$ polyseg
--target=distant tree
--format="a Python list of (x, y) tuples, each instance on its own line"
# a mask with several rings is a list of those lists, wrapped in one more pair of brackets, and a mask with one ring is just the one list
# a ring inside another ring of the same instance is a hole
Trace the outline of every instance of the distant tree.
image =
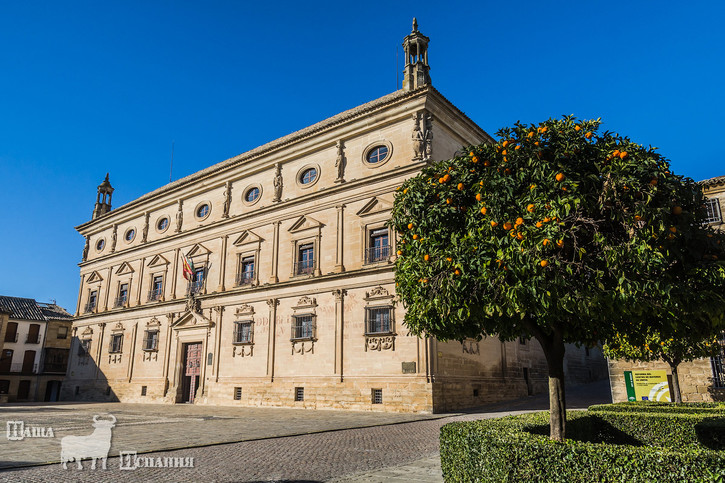
[[(419, 175), (406, 181), (396, 194), (391, 223), (400, 236), (396, 273), (397, 294), (407, 308), (405, 323), (414, 334), (428, 334), (443, 340), (498, 336), (502, 341), (531, 336), (541, 344), (549, 368), (550, 438), (562, 441), (565, 437), (565, 392), (563, 362), (566, 343), (593, 345), (618, 333), (629, 334), (631, 320), (653, 319), (664, 310), (661, 299), (667, 297), (681, 268), (678, 257), (690, 259), (688, 240), (698, 239), (698, 267), (717, 288), (725, 285), (725, 271), (715, 258), (723, 252), (701, 223), (702, 193), (692, 180), (671, 174), (667, 161), (653, 150), (611, 132), (598, 133), (600, 120), (579, 121), (571, 116), (534, 125), (520, 124), (498, 131), (499, 142), (469, 147), (460, 155), (425, 168)], [(720, 294), (719, 299), (701, 307), (713, 323), (721, 323), (725, 305)], [(684, 330), (694, 321), (666, 319)], [(687, 274), (697, 273), (688, 264)]]

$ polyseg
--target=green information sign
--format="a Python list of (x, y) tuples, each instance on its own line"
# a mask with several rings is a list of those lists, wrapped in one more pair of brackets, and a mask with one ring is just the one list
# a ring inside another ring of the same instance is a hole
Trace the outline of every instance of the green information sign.
[(637, 400), (636, 396), (632, 371), (625, 371), (624, 374), (628, 401), (632, 402)]

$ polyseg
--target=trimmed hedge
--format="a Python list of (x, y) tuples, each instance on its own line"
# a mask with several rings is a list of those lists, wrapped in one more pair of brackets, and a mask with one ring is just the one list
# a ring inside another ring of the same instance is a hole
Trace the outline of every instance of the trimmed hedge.
[(684, 403), (680, 404), (656, 402), (627, 402), (612, 404), (593, 405), (588, 408), (589, 411), (631, 412), (675, 413), (695, 413), (710, 414), (712, 413), (725, 415), (725, 404), (721, 403)]
[[(568, 440), (563, 444), (548, 440), (548, 412), (543, 412), (499, 419), (451, 423), (441, 428), (441, 463), (444, 477), (447, 482), (466, 481), (516, 482), (520, 481), (573, 482), (583, 481), (652, 482), (725, 481), (725, 452), (701, 449), (695, 444), (685, 444), (677, 449), (649, 446), (639, 439), (641, 426), (625, 423), (620, 419), (634, 415), (609, 413), (610, 420), (603, 418), (603, 413), (569, 412), (567, 427)], [(669, 420), (659, 426), (663, 432), (672, 427)], [(656, 445), (666, 438), (654, 437), (648, 443)], [(647, 416), (639, 414), (639, 425), (647, 421)], [(613, 422), (622, 425), (618, 429)]]

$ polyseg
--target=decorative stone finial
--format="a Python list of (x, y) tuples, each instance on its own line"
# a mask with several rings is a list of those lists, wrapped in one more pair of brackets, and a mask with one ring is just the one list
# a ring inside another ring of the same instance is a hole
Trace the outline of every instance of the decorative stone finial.
[(427, 50), (430, 39), (418, 31), (417, 19), (413, 18), (413, 31), (403, 40), (403, 46), (405, 54), (405, 62), (403, 80), (403, 89), (408, 91), (417, 89), (430, 84), (430, 80)]
[(418, 30), (418, 26), (417, 19), (418, 18), (414, 17), (412, 25), (412, 32), (417, 32)]

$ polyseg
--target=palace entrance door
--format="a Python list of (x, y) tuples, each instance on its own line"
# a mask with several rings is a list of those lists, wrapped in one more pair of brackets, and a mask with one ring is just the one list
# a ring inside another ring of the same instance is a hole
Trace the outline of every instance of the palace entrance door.
[(199, 385), (199, 380), (201, 371), (202, 353), (202, 343), (189, 343), (184, 345), (184, 364), (182, 376), (182, 389), (181, 402), (188, 403), (194, 403), (195, 395), (197, 389)]

